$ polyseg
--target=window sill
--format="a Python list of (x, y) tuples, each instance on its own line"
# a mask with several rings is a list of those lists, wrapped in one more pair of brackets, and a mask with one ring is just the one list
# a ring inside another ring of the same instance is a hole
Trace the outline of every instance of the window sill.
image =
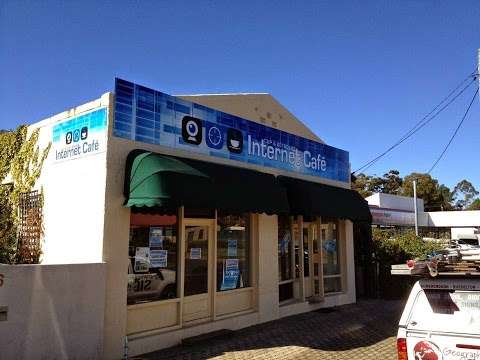
[(285, 300), (279, 303), (279, 305), (280, 307), (287, 306), (291, 305), (296, 304), (304, 303), (304, 301), (300, 301), (302, 300), (292, 298), (292, 299)]
[(334, 296), (343, 295), (345, 294), (345, 291), (341, 291), (337, 292), (332, 292), (324, 293), (324, 297)]
[(148, 302), (127, 305), (127, 309), (134, 309), (145, 308), (150, 307), (161, 306), (165, 304), (176, 303), (180, 303), (180, 298), (176, 298), (174, 299), (157, 300)]
[(247, 309), (249, 310), (240, 311), (232, 313), (225, 314), (216, 316), (214, 321), (219, 321), (235, 317), (242, 316), (250, 314), (255, 313), (258, 311), (254, 309)]
[(323, 275), (323, 278), (326, 279), (331, 278), (335, 278), (342, 277), (342, 274), (334, 274), (330, 275)]
[(216, 291), (216, 296), (229, 295), (233, 293), (249, 292), (254, 290), (256, 288), (252, 287), (243, 287), (245, 288), (240, 288), (229, 290), (220, 291)]

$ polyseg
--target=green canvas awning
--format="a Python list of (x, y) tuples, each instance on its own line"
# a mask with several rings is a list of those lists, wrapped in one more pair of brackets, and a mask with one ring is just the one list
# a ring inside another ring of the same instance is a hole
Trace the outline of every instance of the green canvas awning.
[(125, 206), (131, 207), (136, 211), (143, 211), (152, 212), (168, 208), (172, 209), (182, 206), (194, 208), (207, 208), (234, 213), (249, 212), (273, 214), (288, 214), (288, 205), (286, 192), (273, 175), (263, 173), (251, 170), (164, 155), (134, 149), (127, 158), (124, 194), (126, 198)]
[(371, 214), (367, 202), (357, 192), (353, 190), (335, 187), (283, 176), (279, 176), (278, 179), (286, 189), (289, 203), (290, 214), (295, 215), (321, 216), (343, 218), (355, 221), (362, 221), (371, 222)]
[[(150, 208), (176, 208), (181, 205), (202, 206), (208, 205), (208, 198), (204, 193), (212, 190), (212, 183), (209, 176), (193, 168), (181, 161), (175, 158), (154, 153), (135, 150), (129, 154), (127, 159), (125, 185), (124, 191), (126, 198), (125, 206), (139, 208), (145, 207)], [(191, 191), (194, 187), (203, 189), (203, 192)]]

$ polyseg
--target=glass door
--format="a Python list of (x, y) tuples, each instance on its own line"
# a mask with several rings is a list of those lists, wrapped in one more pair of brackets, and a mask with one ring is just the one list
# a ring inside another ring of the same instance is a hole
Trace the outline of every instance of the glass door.
[(214, 220), (202, 219), (185, 219), (184, 224), (184, 240), (185, 246), (184, 261), (185, 261), (184, 274), (183, 322), (186, 322), (203, 319), (209, 319), (212, 315), (212, 299), (213, 291), (212, 287), (213, 281), (212, 277), (213, 273), (213, 260)]
[(312, 268), (313, 272), (312, 277), (312, 285), (313, 287), (312, 292), (312, 296), (323, 297), (323, 285), (321, 282), (322, 271), (321, 264), (322, 259), (321, 256), (321, 246), (319, 236), (319, 227), (317, 222), (311, 223), (310, 227), (312, 256)]
[(312, 290), (312, 280), (310, 268), (311, 266), (311, 260), (312, 238), (310, 228), (310, 223), (303, 223), (302, 235), (303, 245), (303, 257), (304, 279), (304, 284), (305, 298), (309, 298), (313, 295)]

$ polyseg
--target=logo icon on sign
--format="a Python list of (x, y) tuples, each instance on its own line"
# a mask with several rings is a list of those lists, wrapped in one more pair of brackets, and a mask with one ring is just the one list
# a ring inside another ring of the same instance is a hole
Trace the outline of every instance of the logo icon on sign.
[(185, 116), (182, 121), (182, 137), (185, 142), (192, 144), (199, 145), (202, 140), (202, 124), (201, 120), (190, 116)]
[(223, 145), (223, 138), (221, 130), (218, 127), (207, 122), (206, 125), (206, 133), (207, 131), (206, 142), (208, 147), (216, 149), (221, 149)]
[(71, 130), (70, 132), (67, 132), (66, 135), (66, 144), (71, 144), (72, 142), (72, 138), (73, 138)]
[(230, 152), (237, 153), (241, 153), (243, 149), (243, 136), (242, 132), (236, 129), (230, 128), (229, 128), (227, 132), (227, 147)]
[(81, 132), (81, 140), (86, 140), (88, 136), (88, 127), (84, 126), (86, 127), (82, 127)]
[(74, 142), (78, 142), (80, 138), (80, 130), (76, 129), (75, 131), (74, 129), (73, 136), (73, 140)]

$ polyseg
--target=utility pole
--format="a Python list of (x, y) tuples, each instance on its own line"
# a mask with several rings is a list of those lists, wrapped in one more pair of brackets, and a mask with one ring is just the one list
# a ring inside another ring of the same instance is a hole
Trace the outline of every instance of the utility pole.
[(413, 182), (414, 201), (415, 222), (415, 233), (417, 237), (419, 235), (418, 230), (418, 215), (417, 200), (416, 181), (416, 179), (414, 179)]
[(477, 52), (477, 73), (476, 75), (479, 82), (479, 90), (480, 88), (480, 47)]

